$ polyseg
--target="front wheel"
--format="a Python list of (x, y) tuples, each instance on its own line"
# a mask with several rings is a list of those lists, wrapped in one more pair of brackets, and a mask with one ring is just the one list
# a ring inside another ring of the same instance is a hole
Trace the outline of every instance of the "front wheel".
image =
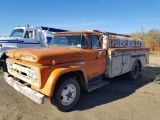
[(3, 72), (8, 72), (6, 62), (4, 61), (0, 61), (0, 66)]
[(8, 72), (6, 63), (4, 62), (2, 66), (3, 73), (4, 72)]
[(50, 99), (53, 99), (57, 107), (60, 111), (68, 111), (74, 107), (78, 101), (80, 96), (80, 86), (77, 80), (73, 79), (74, 78), (70, 78), (64, 77), (66, 78), (61, 79), (57, 86), (56, 85), (56, 90), (53, 98)]

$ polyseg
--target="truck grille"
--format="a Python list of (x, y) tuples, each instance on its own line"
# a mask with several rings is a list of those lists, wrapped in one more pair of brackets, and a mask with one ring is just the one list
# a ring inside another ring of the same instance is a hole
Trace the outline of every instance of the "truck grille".
[(37, 69), (22, 65), (16, 63), (9, 60), (6, 61), (7, 64), (8, 72), (15, 77), (30, 84), (35, 86), (39, 86), (39, 76), (38, 71)]

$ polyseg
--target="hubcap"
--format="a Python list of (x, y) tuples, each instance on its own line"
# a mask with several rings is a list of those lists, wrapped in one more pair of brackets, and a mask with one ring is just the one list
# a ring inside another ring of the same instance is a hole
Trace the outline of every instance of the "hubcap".
[(69, 105), (74, 101), (76, 94), (76, 89), (74, 85), (73, 84), (69, 84), (65, 87), (64, 87), (61, 93), (61, 103), (65, 106)]

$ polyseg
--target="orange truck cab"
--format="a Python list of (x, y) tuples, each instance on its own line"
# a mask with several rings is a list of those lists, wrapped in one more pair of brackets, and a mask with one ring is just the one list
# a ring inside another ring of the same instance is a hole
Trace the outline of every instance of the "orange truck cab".
[(108, 84), (107, 78), (111, 78), (122, 74), (127, 73), (130, 79), (137, 79), (139, 73), (144, 65), (148, 64), (149, 60), (149, 49), (144, 47), (144, 43), (140, 40), (135, 40), (130, 37), (131, 36), (119, 34), (94, 30), (76, 31), (63, 32), (55, 33), (53, 39), (48, 47), (27, 48), (8, 50), (6, 52), (7, 58), (6, 62), (8, 71), (4, 75), (5, 81), (17, 90), (35, 102), (41, 104), (44, 102), (44, 97), (50, 98), (52, 104), (54, 102), (59, 110), (63, 111), (67, 111), (71, 109), (75, 106), (79, 99), (81, 89), (85, 89), (89, 92), (93, 90)]

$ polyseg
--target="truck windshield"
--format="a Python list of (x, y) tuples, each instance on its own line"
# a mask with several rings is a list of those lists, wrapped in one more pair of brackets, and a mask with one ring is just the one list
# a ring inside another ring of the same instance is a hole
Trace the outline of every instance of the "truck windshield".
[(22, 37), (23, 35), (24, 30), (22, 29), (14, 29), (11, 34), (10, 37)]
[(86, 40), (85, 39), (84, 35), (57, 35), (59, 36), (54, 36), (49, 45), (52, 46), (59, 46), (70, 47), (83, 48), (87, 48)]

